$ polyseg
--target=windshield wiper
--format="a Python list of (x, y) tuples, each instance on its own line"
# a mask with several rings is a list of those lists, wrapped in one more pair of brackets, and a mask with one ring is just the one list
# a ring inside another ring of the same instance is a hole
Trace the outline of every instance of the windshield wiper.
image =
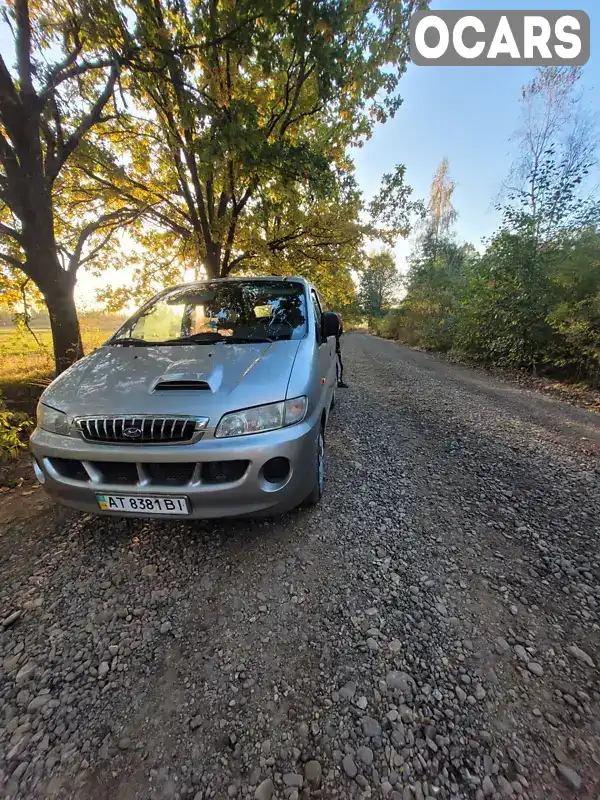
[(115, 345), (130, 346), (151, 346), (162, 343), (158, 342), (154, 342), (139, 338), (133, 337), (124, 337), (109, 341), (107, 344), (111, 346)]
[(256, 343), (271, 343), (275, 340), (267, 337), (244, 337), (224, 336), (219, 334), (203, 333), (199, 333), (175, 339), (167, 340), (166, 344), (178, 344), (182, 345), (193, 344), (208, 344), (229, 343), (233, 344)]
[(227, 343), (239, 344), (248, 343), (272, 343), (276, 340), (268, 337), (239, 337), (229, 336), (224, 338), (218, 341), (226, 344)]
[(213, 344), (222, 340), (223, 338), (220, 334), (206, 333), (198, 333), (167, 340), (166, 340), (165, 344), (178, 344), (182, 345), (191, 344)]

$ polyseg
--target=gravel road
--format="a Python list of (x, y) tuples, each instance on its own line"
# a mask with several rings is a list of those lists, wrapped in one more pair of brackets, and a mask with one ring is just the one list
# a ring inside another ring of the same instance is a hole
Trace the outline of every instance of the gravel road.
[(340, 393), (328, 433), (326, 494), (320, 507), (268, 522), (170, 523), (92, 518), (54, 507), (39, 493), (5, 501), (0, 540), (0, 795), (12, 798), (82, 798), (93, 800), (244, 798), (393, 798), (598, 798), (600, 794), (600, 417), (394, 344), (359, 334), (348, 334), (343, 344), (350, 388)]

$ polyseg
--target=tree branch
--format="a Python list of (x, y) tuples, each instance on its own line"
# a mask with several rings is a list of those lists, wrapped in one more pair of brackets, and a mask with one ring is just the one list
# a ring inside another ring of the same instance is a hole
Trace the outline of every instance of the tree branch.
[(256, 254), (250, 251), (247, 251), (236, 257), (230, 262), (228, 267), (227, 274), (231, 273), (232, 270), (240, 263), (244, 260), (254, 257)]
[[(97, 254), (108, 242), (118, 228), (132, 222), (143, 213), (140, 209), (120, 209), (119, 210), (105, 214), (85, 226), (80, 233), (75, 249), (69, 257), (67, 272), (73, 274), (84, 264), (92, 260)], [(91, 252), (82, 258), (83, 249), (87, 240), (96, 232), (105, 228), (111, 228), (103, 239)]]
[(0, 55), (0, 104), (5, 105), (8, 101), (14, 108), (19, 104), (19, 99), (13, 80), (1, 54)]
[(58, 150), (57, 154), (50, 165), (46, 175), (47, 182), (52, 185), (65, 162), (81, 141), (84, 136), (98, 121), (106, 104), (112, 95), (118, 74), (119, 69), (117, 63), (113, 62), (108, 80), (103, 90), (90, 110), (80, 123), (76, 130), (71, 134), (67, 140)]
[(113, 66), (116, 63), (114, 58), (99, 59), (92, 61), (84, 61), (78, 64), (72, 64), (70, 67), (67, 63), (71, 57), (75, 60), (81, 50), (82, 44), (77, 51), (72, 53), (62, 64), (55, 68), (56, 72), (50, 76), (47, 84), (40, 93), (40, 98), (43, 102), (49, 97), (60, 84), (73, 77), (77, 77), (91, 71)]
[(24, 263), (20, 261), (16, 258), (0, 251), (0, 260), (2, 260), (10, 266), (19, 269), (23, 270), (24, 266)]
[(17, 27), (16, 47), (17, 63), (21, 93), (22, 97), (30, 97), (35, 96), (32, 80), (31, 65), (31, 27), (29, 13), (29, 5), (28, 0), (15, 0), (15, 12)]
[(20, 233), (14, 229), (0, 222), (0, 233), (10, 237), (14, 239), (18, 243), (22, 246), (22, 237)]

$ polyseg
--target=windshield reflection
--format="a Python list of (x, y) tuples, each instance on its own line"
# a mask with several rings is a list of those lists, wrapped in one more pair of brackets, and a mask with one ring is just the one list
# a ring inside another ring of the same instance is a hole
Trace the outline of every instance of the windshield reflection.
[(304, 289), (302, 284), (278, 280), (268, 281), (203, 282), (176, 288), (158, 298), (131, 318), (108, 343), (138, 346), (179, 342), (187, 344), (213, 344), (219, 342), (267, 341), (303, 338), (307, 332), (307, 315)]

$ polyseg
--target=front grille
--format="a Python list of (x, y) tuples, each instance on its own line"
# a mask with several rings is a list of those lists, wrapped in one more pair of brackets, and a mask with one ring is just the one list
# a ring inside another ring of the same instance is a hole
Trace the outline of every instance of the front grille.
[(76, 421), (79, 429), (84, 439), (95, 442), (127, 444), (180, 443), (190, 442), (198, 431), (203, 429), (209, 420), (186, 417), (166, 417), (95, 417), (81, 418)]
[[(140, 473), (146, 476), (151, 486), (185, 486), (190, 484), (194, 478), (197, 462), (148, 463), (148, 462), (137, 464), (132, 462), (96, 461), (87, 462), (90, 474), (86, 470), (81, 461), (73, 459), (66, 459), (51, 457), (48, 461), (57, 473), (63, 478), (96, 484), (115, 484), (139, 488), (143, 485), (140, 479)], [(200, 484), (224, 484), (236, 482), (242, 478), (248, 469), (250, 462), (246, 460), (201, 462), (199, 466)]]
[(102, 477), (102, 482), (111, 484), (136, 485), (139, 480), (138, 471), (135, 463), (121, 462), (91, 462), (92, 466), (96, 468)]
[(182, 463), (147, 463), (143, 465), (145, 470), (149, 477), (152, 484), (161, 485), (176, 485), (181, 486), (185, 485), (191, 481), (197, 464), (184, 462)]
[(229, 461), (222, 461), (206, 462), (202, 464), (201, 473), (201, 479), (203, 483), (217, 484), (234, 482), (242, 478), (246, 471), (250, 462), (246, 460), (231, 460)]
[(55, 457), (53, 457), (48, 459), (51, 465), (61, 477), (84, 482), (88, 482), (90, 478), (81, 461), (73, 459), (66, 459)]

